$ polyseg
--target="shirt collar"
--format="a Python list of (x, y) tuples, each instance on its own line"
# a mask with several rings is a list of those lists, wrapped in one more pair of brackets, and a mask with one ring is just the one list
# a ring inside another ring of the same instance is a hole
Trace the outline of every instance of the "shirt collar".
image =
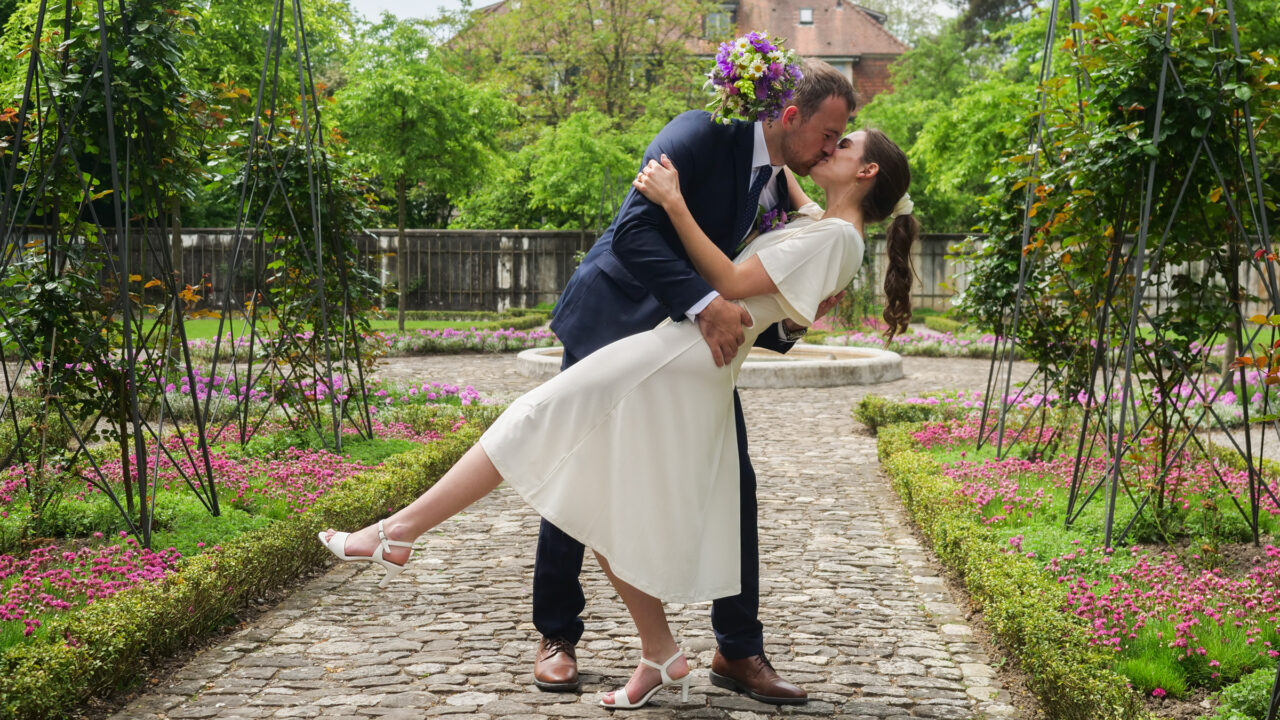
[(752, 163), (752, 169), (771, 165), (769, 154), (763, 131), (763, 123), (759, 122), (754, 122), (754, 141)]

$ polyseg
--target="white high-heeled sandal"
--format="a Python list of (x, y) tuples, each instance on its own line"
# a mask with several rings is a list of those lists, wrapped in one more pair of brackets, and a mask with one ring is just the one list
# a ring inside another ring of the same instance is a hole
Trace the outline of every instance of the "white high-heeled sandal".
[(656, 669), (660, 672), (661, 682), (652, 688), (636, 701), (631, 701), (627, 695), (625, 686), (613, 692), (613, 704), (607, 704), (602, 697), (599, 703), (601, 707), (616, 709), (637, 709), (646, 705), (658, 691), (669, 685), (679, 683), (682, 689), (681, 698), (682, 702), (688, 702), (689, 689), (692, 675), (692, 671), (677, 679), (672, 679), (667, 671), (671, 664), (683, 656), (682, 650), (678, 650), (676, 654), (660, 665), (641, 656), (640, 662), (644, 665)]
[(404, 570), (405, 566), (391, 562), (384, 557), (384, 553), (388, 552), (391, 547), (404, 547), (410, 549), (410, 557), (412, 557), (413, 543), (388, 539), (383, 526), (381, 519), (377, 524), (380, 543), (371, 556), (350, 556), (345, 553), (345, 545), (350, 533), (344, 532), (336, 532), (326, 541), (325, 532), (318, 533), (318, 538), (325, 547), (339, 559), (345, 561), (365, 561), (374, 562), (383, 567), (385, 574), (383, 578), (379, 583), (379, 587), (385, 588), (388, 583)]

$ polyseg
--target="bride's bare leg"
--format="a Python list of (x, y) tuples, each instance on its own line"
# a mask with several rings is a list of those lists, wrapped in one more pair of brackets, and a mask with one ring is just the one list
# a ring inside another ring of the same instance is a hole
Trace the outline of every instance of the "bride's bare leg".
[[(429, 489), (410, 504), (384, 521), (385, 532), (390, 540), (411, 541), (464, 509), (496, 488), (503, 479), (481, 446), (477, 443)], [(379, 543), (376, 524), (351, 534), (347, 539), (345, 549), (348, 555), (371, 556)], [(387, 560), (399, 564), (405, 563), (409, 555), (409, 548), (393, 547), (383, 555)]]
[[(606, 558), (596, 552), (596, 558), (623, 600), (636, 625), (642, 646), (642, 656), (656, 663), (661, 664), (677, 653), (679, 648), (671, 632), (661, 601), (625, 582), (613, 574)], [(626, 685), (627, 697), (635, 701), (662, 681), (658, 670), (640, 664)], [(681, 657), (668, 668), (668, 675), (674, 679), (684, 677), (689, 671), (687, 661)], [(614, 692), (605, 693), (603, 703), (612, 704)]]

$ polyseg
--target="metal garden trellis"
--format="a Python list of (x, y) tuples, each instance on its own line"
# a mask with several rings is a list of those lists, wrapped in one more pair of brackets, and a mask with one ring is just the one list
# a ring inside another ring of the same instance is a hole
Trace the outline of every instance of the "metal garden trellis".
[[(214, 372), (220, 358), (224, 336), (231, 345), (230, 375), (237, 387), (254, 387), (262, 383), (299, 389), (304, 379), (315, 385), (313, 402), (282, 403), (277, 392), (255, 411), (245, 392), (237, 396), (232, 413), (240, 442), (246, 442), (276, 408), (284, 412), (295, 426), (309, 426), (323, 440), (341, 450), (344, 425), (349, 422), (362, 437), (372, 435), (372, 419), (364, 389), (364, 371), (358, 356), (361, 339), (352, 310), (346, 262), (336, 262), (342, 294), (342, 307), (330, 307), (325, 290), (327, 255), (342, 248), (337, 238), (323, 237), (325, 202), (333, 179), (327, 175), (320, 106), (314, 83), (301, 0), (274, 0), (245, 166), (236, 227), (236, 245), (231, 258), (231, 276), (249, 268), (255, 280), (250, 298), (235, 299), (229, 286), (221, 301), (222, 311), (214, 355)], [(282, 154), (273, 142), (281, 137), (281, 61), (289, 41), (284, 29), (292, 23), (296, 88), (303, 141), (302, 153), (308, 180), (310, 202), (305, 216), (285, 200), (294, 235), (304, 237), (309, 226), (313, 240), (313, 254), (303, 257), (317, 287), (312, 302), (317, 306), (322, 327), (332, 329), (330, 318), (336, 313), (343, 329), (337, 338), (299, 326), (295, 320), (260, 302), (269, 295), (264, 265), (272, 240), (262, 227), (269, 203), (285, 193), (282, 167), (297, 160), (292, 144)], [(247, 338), (249, 354), (243, 369), (236, 359), (236, 338)], [(241, 299), (248, 315), (239, 327), (229, 319)], [(269, 324), (276, 328), (275, 334), (264, 339), (258, 334)], [(267, 348), (263, 362), (255, 362), (259, 346)], [(216, 438), (229, 426), (230, 420), (210, 433)]]
[[(93, 15), (98, 45), (92, 66), (77, 68), (78, 93), (59, 92), (70, 76), (41, 50), (50, 22), (48, 0), (39, 4), (20, 103), (10, 115), (11, 137), (3, 150), (4, 187), (0, 197), (0, 285), (15, 286), (23, 262), (38, 267), (51, 282), (101, 273), (116, 285), (115, 297), (97, 320), (103, 328), (119, 320), (119, 343), (100, 355), (97, 363), (53, 363), (74, 339), (55, 336), (35, 347), (23, 339), (32, 335), (15, 312), (0, 307), (0, 373), (4, 381), (0, 420), (14, 432), (15, 441), (0, 464), (27, 461), (25, 446), (49, 422), (61, 422), (72, 439), (61, 458), (64, 465), (86, 464), (85, 480), (108, 496), (145, 547), (149, 545), (159, 484), (155, 474), (164, 457), (212, 514), (220, 513), (207, 444), (234, 421), (245, 441), (278, 404), (274, 393), (253, 412), (248, 389), (267, 380), (293, 384), (307, 376), (334, 390), (282, 413), (296, 427), (308, 427), (340, 448), (345, 417), (365, 436), (372, 431), (362, 371), (345, 350), (361, 343), (353, 321), (344, 260), (325, 262), (340, 243), (325, 242), (320, 229), (330, 180), (324, 171), (322, 129), (299, 0), (289, 2), (308, 182), (308, 207), (289, 208), (297, 235), (313, 227), (314, 246), (309, 269), (323, 289), (327, 267), (338, 267), (343, 306), (328, 308), (324, 291), (315, 293), (323, 324), (315, 334), (277, 319), (278, 338), (257, 350), (259, 302), (249, 302), (248, 336), (252, 355), (242, 371), (231, 348), (233, 413), (209, 406), (225, 397), (211, 390), (202, 398), (182, 319), (192, 291), (183, 287), (173, 264), (166, 231), (170, 214), (157, 188), (130, 186), (130, 169), (163, 157), (165, 139), (152, 136), (138, 119), (149, 109), (116, 97), (112, 40), (128, 41), (134, 31), (131, 5), (121, 2), (113, 14), (98, 0)], [(71, 399), (51, 391), (91, 373), (101, 391), (104, 376), (118, 377), (115, 387), (125, 408), (119, 431), (134, 451), (124, 475), (140, 489), (138, 511), (129, 513), (91, 451), (98, 428), (113, 409), (104, 405), (77, 422)], [(266, 255), (270, 241), (250, 214), (256, 198), (286, 192), (270, 147), (258, 158), (250, 145), (239, 228), (252, 241), (237, 254), (233, 271)], [(288, 24), (283, 0), (275, 0), (253, 130), (254, 141), (270, 140), (275, 129), (284, 31)], [(72, 127), (93, 109), (105, 120), (105, 143), (92, 169), (101, 175), (96, 184), (73, 146)], [(25, 417), (18, 407), (33, 379), (44, 384), (42, 418)], [(173, 421), (171, 408), (180, 401), (192, 407), (192, 427)], [(72, 204), (52, 195), (58, 182), (78, 188)], [(255, 298), (268, 297), (262, 266), (254, 266)], [(221, 338), (234, 304), (229, 292), (223, 299)], [(163, 297), (144, 311), (142, 298), (155, 286)], [(347, 337), (331, 337), (329, 318), (336, 314)], [(63, 3), (62, 29), (72, 28), (72, 3)], [(109, 195), (111, 217), (103, 217), (98, 201)], [(180, 378), (184, 389), (165, 391), (167, 380)], [(86, 108), (86, 97), (102, 97), (102, 108)], [(209, 374), (214, 377), (223, 348), (217, 347)], [(101, 266), (78, 262), (91, 255)], [(255, 373), (253, 352), (263, 354)], [(342, 392), (336, 391), (337, 377), (344, 377)], [(209, 423), (211, 417), (227, 417), (224, 423)], [(270, 100), (263, 98), (270, 77)], [(265, 179), (254, 167), (268, 169)]]
[[(1074, 347), (1065, 366), (1088, 354), (1088, 371), (1081, 397), (1059, 399), (1068, 406), (1076, 399), (1084, 416), (1076, 446), (1065, 522), (1069, 527), (1092, 501), (1104, 502), (1105, 547), (1124, 541), (1139, 517), (1150, 510), (1152, 492), (1134, 494), (1122, 462), (1154, 424), (1153, 394), (1144, 389), (1135, 361), (1164, 341), (1162, 326), (1153, 322), (1144, 292), (1163, 281), (1166, 243), (1176, 221), (1195, 222), (1179, 216), (1193, 175), (1207, 165), (1227, 206), (1232, 228), (1222, 266), (1227, 268), (1218, 278), (1233, 299), (1230, 326), (1203, 327), (1198, 356), (1175, 359), (1177, 372), (1191, 380), (1200, 408), (1170, 403), (1178, 427), (1186, 429), (1176, 449), (1156, 471), (1163, 481), (1189, 444), (1205, 457), (1211, 454), (1199, 435), (1218, 430), (1243, 460), (1248, 474), (1248, 508), (1231, 497), (1258, 542), (1260, 508), (1265, 498), (1280, 504), (1261, 471), (1261, 452), (1268, 433), (1280, 435), (1280, 424), (1272, 417), (1265, 418), (1255, 447), (1247, 396), (1243, 405), (1243, 444), (1209, 400), (1232, 383), (1231, 373), (1223, 373), (1216, 390), (1206, 390), (1212, 339), (1227, 331), (1236, 348), (1252, 348), (1264, 327), (1246, 333), (1241, 266), (1258, 278), (1261, 293), (1255, 302), (1271, 314), (1280, 312), (1280, 289), (1273, 263), (1263, 262), (1272, 245), (1253, 118), (1247, 100), (1228, 118), (1219, 107), (1210, 109), (1183, 177), (1157, 177), (1155, 154), (1145, 167), (1143, 187), (1126, 207), (1136, 231), (1130, 243), (1117, 236), (1094, 322), (1092, 347)], [(1026, 183), (1018, 277), (1012, 316), (992, 358), (978, 442), (994, 444), (998, 455), (1008, 453), (1011, 412), (1036, 387), (1047, 395), (1055, 374), (1064, 368), (1041, 365), (1025, 385), (1014, 390), (1012, 366), (1022, 314), (1030, 310), (1030, 281), (1044, 249), (1031, 243), (1033, 183)], [(1054, 74), (1052, 65), (1062, 7), (1059, 0), (1052, 0), (1040, 71), (1039, 110), (1032, 135), (1028, 176), (1037, 177), (1053, 138), (1046, 123), (1047, 83)], [(1148, 107), (1155, 106), (1150, 141), (1156, 151), (1167, 138), (1160, 132), (1170, 88), (1184, 89), (1173, 44), (1173, 7), (1161, 5), (1164, 35), (1158, 84)], [(1215, 72), (1224, 79), (1239, 78), (1240, 38), (1233, 0), (1225, 0), (1228, 23), (1221, 41), (1230, 43), (1232, 54)], [(1161, 190), (1176, 190), (1176, 200), (1163, 229), (1152, 228), (1153, 200)], [(1230, 133), (1234, 148), (1244, 148), (1233, 157), (1219, 157), (1208, 142), (1213, 133)], [(1079, 4), (1070, 0), (1067, 8), (1075, 53), (1081, 48)], [(1086, 465), (1101, 449), (1107, 470), (1094, 482), (1087, 479)], [(1272, 687), (1267, 719), (1274, 720), (1280, 707), (1280, 667)], [(1133, 512), (1117, 533), (1117, 503), (1127, 496)], [(1089, 87), (1089, 76), (1077, 70), (1074, 78), (1081, 103)], [(1015, 434), (1021, 436), (1037, 415), (1028, 414)], [(1242, 392), (1246, 385), (1245, 367), (1238, 367), (1237, 379)], [(1217, 480), (1225, 487), (1226, 481), (1214, 464)]]
[[(1136, 234), (1130, 243), (1116, 242), (1103, 295), (1099, 297), (1091, 347), (1075, 347), (1067, 364), (1088, 352), (1088, 380), (1079, 400), (1084, 417), (1077, 445), (1067, 513), (1068, 526), (1100, 493), (1107, 506), (1104, 513), (1106, 547), (1123, 540), (1150, 500), (1127, 493), (1122, 461), (1153, 422), (1149, 393), (1138, 384), (1133, 360), (1162, 342), (1160, 326), (1148, 329), (1152, 339), (1144, 342), (1139, 324), (1152, 318), (1144, 297), (1146, 289), (1160, 282), (1165, 266), (1162, 254), (1193, 175), (1201, 163), (1209, 165), (1221, 189), (1237, 229), (1236, 242), (1257, 251), (1270, 247), (1270, 237), (1253, 128), (1247, 103), (1243, 107), (1242, 144), (1248, 148), (1248, 158), (1217, 158), (1208, 143), (1207, 133), (1218, 129), (1216, 113), (1205, 120), (1206, 137), (1202, 137), (1183, 178), (1157, 178), (1154, 158), (1145, 168), (1145, 183), (1136, 201), (1126, 205), (1136, 218)], [(995, 444), (998, 454), (1007, 453), (1010, 411), (1028, 398), (1032, 385), (1048, 391), (1058, 368), (1040, 366), (1023, 388), (1013, 389), (1011, 370), (1019, 325), (1030, 304), (1029, 280), (1044, 250), (1031, 247), (1032, 183), (1027, 183), (1024, 200), (1021, 261), (1011, 319), (993, 356), (982, 416), (980, 442)], [(1225, 328), (1205, 327), (1200, 358), (1179, 360), (1178, 371), (1192, 379), (1200, 409), (1172, 404), (1178, 424), (1189, 429), (1172, 458), (1192, 443), (1203, 453), (1208, 451), (1197, 434), (1209, 429), (1224, 431), (1249, 468), (1250, 509), (1240, 508), (1257, 539), (1258, 509), (1264, 493), (1276, 499), (1261, 478), (1251, 432), (1244, 433), (1243, 447), (1227, 429), (1228, 423), (1208, 401), (1212, 395), (1204, 389), (1212, 338)], [(1046, 120), (1044, 84), (1053, 76), (1052, 58), (1061, 6), (1053, 1), (1040, 72), (1040, 109), (1031, 143), (1029, 176), (1036, 176), (1052, 138)], [(1164, 139), (1160, 132), (1167, 88), (1181, 83), (1170, 45), (1172, 8), (1164, 8), (1165, 41), (1159, 85), (1153, 101), (1156, 116), (1150, 143), (1157, 148)], [(1261, 264), (1253, 251), (1242, 257), (1225, 258), (1231, 268), (1247, 262), (1262, 281), (1265, 295), (1259, 300), (1275, 312), (1280, 309), (1280, 292), (1273, 266)], [(1232, 329), (1238, 347), (1249, 348), (1259, 333), (1244, 334), (1243, 292), (1238, 273), (1228, 272), (1220, 278), (1236, 299)], [(1177, 188), (1176, 201), (1162, 233), (1154, 233), (1151, 224), (1153, 198), (1161, 186)], [(1105, 475), (1092, 485), (1086, 481), (1085, 464), (1101, 447), (1108, 463)], [(1127, 524), (1116, 533), (1116, 503), (1123, 494), (1130, 498), (1134, 511)], [(1223, 173), (1238, 169), (1249, 178), (1238, 197), (1234, 196)], [(1237, 56), (1241, 53), (1233, 7), (1228, 0), (1229, 36)], [(1079, 6), (1072, 0), (1068, 8), (1076, 47), (1080, 47)], [(1082, 103), (1088, 87), (1089, 77), (1078, 74), (1075, 79)], [(1036, 416), (1028, 415), (1018, 433), (1024, 431)], [(1162, 477), (1171, 470), (1172, 464), (1157, 469)], [(1118, 329), (1119, 345), (1109, 341)], [(1238, 382), (1246, 382), (1241, 368)], [(1249, 423), (1247, 402), (1244, 423)]]

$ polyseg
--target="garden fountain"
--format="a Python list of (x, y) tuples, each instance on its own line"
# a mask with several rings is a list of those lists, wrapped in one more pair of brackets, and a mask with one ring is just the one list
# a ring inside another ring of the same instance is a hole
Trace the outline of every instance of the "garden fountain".
[[(901, 356), (894, 352), (872, 348), (798, 344), (786, 354), (753, 347), (742, 367), (736, 385), (741, 388), (828, 387), (850, 385), (865, 385), (889, 382), (903, 377)], [(517, 356), (517, 368), (523, 375), (546, 380), (560, 371), (563, 347), (526, 349)]]

